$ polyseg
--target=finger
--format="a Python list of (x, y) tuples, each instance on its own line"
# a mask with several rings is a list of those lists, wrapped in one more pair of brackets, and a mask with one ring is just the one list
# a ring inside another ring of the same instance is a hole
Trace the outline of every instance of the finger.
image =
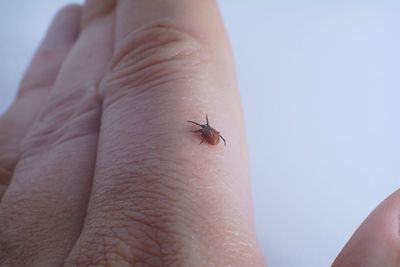
[[(155, 26), (171, 26), (195, 36), (199, 41), (207, 43), (210, 45), (227, 45), (226, 35), (215, 0), (207, 0), (203, 1), (189, 0), (185, 1), (179, 0), (172, 0), (168, 1), (158, 0), (149, 1), (141, 0), (136, 1), (126, 0), (118, 0), (118, 10), (116, 34), (116, 46), (117, 48), (133, 35), (140, 29), (144, 27)], [(225, 49), (228, 47), (222, 47)]]
[[(36, 53), (21, 82), (17, 99), (4, 115), (0, 119), (0, 153), (0, 183), (4, 189), (11, 179), (14, 168), (20, 156), (19, 146), (21, 141), (34, 121), (39, 109), (45, 102), (46, 97), (54, 82), (65, 58), (69, 52), (79, 33), (79, 29), (80, 7), (76, 5), (71, 5), (62, 9), (55, 17), (46, 35)], [(0, 191), (0, 199), (2, 195), (2, 191)]]
[(40, 267), (45, 266), (61, 266), (79, 235), (86, 210), (87, 201), (90, 191), (96, 152), (98, 129), (101, 109), (96, 90), (112, 52), (114, 20), (112, 12), (95, 18), (84, 26), (77, 41), (66, 59), (45, 105), (21, 145), (22, 155), (14, 173), (13, 179), (3, 198), (0, 208), (0, 265)]
[(400, 265), (400, 250), (399, 227), (400, 193), (400, 191), (396, 191), (379, 205), (366, 219), (356, 231), (337, 257), (332, 266), (337, 267), (373, 267), (378, 266), (395, 267)]
[[(111, 69), (99, 87), (103, 100), (103, 112), (95, 174), (87, 215), (82, 233), (65, 266), (78, 266), (107, 264), (122, 266), (144, 265), (155, 266), (173, 265), (182, 266), (263, 266), (255, 240), (252, 223), (248, 169), (241, 112), (226, 35), (218, 33), (222, 27), (215, 2), (211, 1), (118, 1), (117, 10), (116, 44)], [(213, 125), (232, 145), (224, 146), (199, 145), (187, 120), (204, 123), (207, 112)]]
[(25, 74), (20, 84), (19, 93), (20, 96), (34, 90), (49, 90), (56, 79), (59, 71), (72, 46), (75, 42), (79, 33), (79, 23), (81, 15), (81, 7), (78, 5), (70, 5), (65, 7), (58, 12), (50, 26), (48, 31)]
[(95, 0), (86, 0), (85, 3), (85, 8), (84, 8), (82, 17), (81, 22), (82, 27), (85, 27), (94, 20), (107, 14), (114, 10), (117, 0), (101, 0), (103, 1)]

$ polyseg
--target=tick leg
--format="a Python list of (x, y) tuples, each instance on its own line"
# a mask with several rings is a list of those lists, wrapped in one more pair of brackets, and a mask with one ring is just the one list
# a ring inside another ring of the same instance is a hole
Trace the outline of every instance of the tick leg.
[(225, 137), (223, 137), (220, 135), (219, 134), (220, 138), (223, 140), (225, 147), (226, 145), (226, 140), (223, 138)]
[(208, 126), (209, 124), (208, 115), (206, 113), (206, 120)]
[(205, 138), (203, 138), (200, 143), (199, 145), (203, 143), (204, 139)]
[(198, 132), (202, 132), (203, 130), (204, 129), (201, 129), (197, 130), (191, 132), (197, 133)]
[(204, 126), (200, 124), (193, 121), (186, 121), (194, 124), (195, 124), (203, 128), (204, 128)]

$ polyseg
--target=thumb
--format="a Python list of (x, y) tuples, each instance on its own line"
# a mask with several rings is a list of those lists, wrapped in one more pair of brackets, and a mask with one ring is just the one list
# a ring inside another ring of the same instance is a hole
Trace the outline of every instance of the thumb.
[(334, 261), (332, 267), (345, 267), (349, 266), (356, 267), (360, 266), (364, 267), (381, 266), (391, 267), (400, 266), (400, 190), (397, 190), (387, 198), (373, 211), (359, 227)]

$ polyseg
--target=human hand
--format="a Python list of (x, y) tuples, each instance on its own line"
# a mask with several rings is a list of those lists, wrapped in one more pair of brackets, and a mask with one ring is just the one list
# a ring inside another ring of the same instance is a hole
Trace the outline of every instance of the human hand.
[[(60, 266), (264, 266), (253, 230), (248, 166), (240, 103), (236, 87), (231, 53), (225, 31), (221, 22), (215, 1), (181, 0), (106, 0), (89, 0), (83, 9), (78, 6), (68, 6), (57, 15), (47, 35), (23, 78), (16, 101), (0, 119), (0, 181), (2, 185), (0, 212), (0, 266)], [(190, 131), (198, 129), (185, 121), (192, 120), (203, 123), (207, 112), (211, 123), (227, 140), (227, 146), (200, 144), (199, 136)]]
[(335, 260), (332, 267), (395, 267), (400, 266), (400, 240), (399, 236), (400, 230), (400, 190), (397, 190), (381, 203), (366, 219), (357, 230)]

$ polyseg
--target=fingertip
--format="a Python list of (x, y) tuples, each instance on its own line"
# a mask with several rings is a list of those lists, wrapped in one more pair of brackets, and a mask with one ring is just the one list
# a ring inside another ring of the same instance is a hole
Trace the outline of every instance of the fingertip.
[(22, 96), (25, 92), (41, 88), (46, 89), (50, 88), (56, 77), (61, 66), (71, 47), (72, 47), (79, 35), (80, 29), (81, 6), (76, 4), (70, 4), (60, 9), (54, 17), (48, 29), (46, 34), (32, 60), (20, 83), (18, 96)]
[(399, 231), (400, 190), (397, 190), (388, 197), (375, 208), (368, 216), (358, 228), (333, 262), (332, 267), (338, 267), (363, 266), (399, 266), (400, 260), (400, 241), (398, 237)]
[(45, 37), (43, 42), (43, 46), (50, 47), (64, 44), (74, 42), (77, 38), (79, 34), (80, 28), (80, 23), (81, 13), (82, 7), (77, 4), (69, 4), (60, 9), (54, 17), (52, 21), (48, 31)]

